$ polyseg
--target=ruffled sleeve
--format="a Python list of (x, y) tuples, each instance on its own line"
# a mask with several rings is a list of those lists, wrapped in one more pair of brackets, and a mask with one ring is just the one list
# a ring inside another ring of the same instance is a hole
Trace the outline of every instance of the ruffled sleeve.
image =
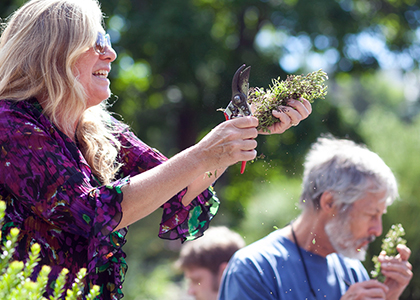
[[(162, 220), (160, 226), (159, 237), (166, 239), (182, 239), (180, 241), (191, 240), (201, 236), (208, 227), (210, 222), (217, 212), (220, 204), (213, 187), (210, 187), (194, 199), (189, 205), (185, 206), (182, 204), (182, 200), (187, 190), (185, 189), (180, 192), (173, 197), (162, 206), (163, 210)], [(165, 162), (168, 159), (157, 150), (148, 146), (139, 139), (129, 130), (125, 129), (119, 138), (122, 144), (121, 159), (124, 165), (122, 169), (124, 176), (130, 175), (131, 176), (141, 173)]]
[(163, 214), (162, 221), (160, 225), (159, 237), (166, 239), (179, 239), (183, 242), (187, 240), (193, 240), (203, 235), (204, 231), (209, 227), (210, 220), (215, 216), (219, 208), (219, 201), (214, 192), (213, 188), (211, 186), (197, 197), (188, 205), (184, 206), (181, 201), (187, 190), (184, 190), (178, 194), (162, 206), (163, 210)]
[[(123, 228), (116, 231), (112, 231), (118, 224), (122, 214), (121, 210), (122, 194), (121, 189), (124, 185), (129, 184), (129, 176), (128, 177), (115, 181), (108, 185), (102, 186), (96, 189), (90, 196), (92, 201), (97, 202), (93, 233), (94, 238), (89, 241), (88, 254), (90, 260), (88, 263), (89, 281), (89, 286), (100, 283), (107, 283), (107, 285), (102, 287), (107, 289), (114, 299), (119, 299), (123, 296), (122, 289), (122, 285), (125, 279), (125, 274), (127, 270), (126, 256), (121, 247), (126, 243), (127, 228)], [(111, 220), (109, 216), (113, 216)]]

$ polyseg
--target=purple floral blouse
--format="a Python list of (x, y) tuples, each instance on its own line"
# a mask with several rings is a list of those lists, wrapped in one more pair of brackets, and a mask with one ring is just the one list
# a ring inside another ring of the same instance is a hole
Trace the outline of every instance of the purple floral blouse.
[[(162, 163), (167, 159), (162, 154), (146, 145), (114, 119), (115, 125), (123, 129), (118, 137), (122, 145), (119, 158), (123, 165), (117, 180), (108, 185), (101, 185), (93, 175), (89, 166), (75, 143), (52, 124), (42, 113), (42, 109), (35, 99), (17, 102), (0, 99), (0, 199), (7, 203), (6, 214), (2, 231), (3, 237), (14, 227), (20, 229), (18, 248), (15, 254), (15, 259), (26, 260), (31, 244), (38, 243), (41, 247), (41, 259), (36, 274), (44, 264), (53, 268), (49, 276), (52, 283), (64, 266), (70, 271), (67, 278), (67, 289), (73, 282), (76, 274), (80, 268), (87, 268), (88, 274), (85, 280), (88, 287), (94, 284), (99, 285), (101, 289), (100, 299), (121, 299), (123, 295), (121, 289), (127, 267), (122, 249), (128, 228), (113, 231), (119, 223), (122, 217), (121, 204), (124, 198), (120, 188), (130, 182), (130, 177), (152, 168)], [(162, 206), (163, 215), (158, 236), (165, 239), (180, 239), (184, 241), (201, 236), (218, 210), (219, 202), (211, 187), (195, 199), (186, 207), (181, 202), (186, 189), (176, 195)]]

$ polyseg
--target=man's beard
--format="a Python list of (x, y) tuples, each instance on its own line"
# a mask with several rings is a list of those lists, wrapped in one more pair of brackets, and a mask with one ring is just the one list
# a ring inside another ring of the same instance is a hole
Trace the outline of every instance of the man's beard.
[[(340, 216), (336, 216), (335, 218), (325, 225), (325, 231), (328, 237), (331, 244), (337, 253), (350, 258), (357, 259), (362, 261), (365, 259), (366, 253), (369, 243), (375, 240), (376, 236), (372, 235), (366, 238), (355, 240), (350, 228), (348, 220), (349, 218), (347, 214), (340, 214)], [(367, 241), (368, 243), (359, 249), (357, 249), (357, 246), (362, 244)]]

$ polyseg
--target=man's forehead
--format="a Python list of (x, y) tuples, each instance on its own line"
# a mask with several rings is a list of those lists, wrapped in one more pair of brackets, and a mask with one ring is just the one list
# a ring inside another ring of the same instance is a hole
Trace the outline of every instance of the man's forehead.
[(387, 203), (385, 198), (386, 194), (386, 191), (380, 191), (382, 192), (378, 192), (372, 193), (373, 192), (368, 192), (361, 198), (357, 200), (353, 203), (353, 208), (363, 211), (373, 213), (385, 213), (387, 208)]

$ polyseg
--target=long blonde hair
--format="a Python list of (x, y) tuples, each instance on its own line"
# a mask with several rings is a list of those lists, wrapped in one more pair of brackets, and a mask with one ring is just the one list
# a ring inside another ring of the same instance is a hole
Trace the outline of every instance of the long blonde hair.
[(0, 99), (6, 99), (20, 101), (33, 97), (42, 99), (43, 112), (58, 128), (70, 137), (78, 139), (81, 150), (92, 170), (102, 183), (106, 184), (110, 182), (120, 167), (116, 162), (120, 144), (113, 134), (113, 130), (109, 124), (110, 116), (105, 103), (86, 109), (87, 96), (82, 85), (73, 71), (76, 62), (80, 55), (90, 48), (95, 42), (98, 30), (102, 30), (103, 16), (97, 0), (30, 0), (11, 15), (6, 23), (0, 39)]

